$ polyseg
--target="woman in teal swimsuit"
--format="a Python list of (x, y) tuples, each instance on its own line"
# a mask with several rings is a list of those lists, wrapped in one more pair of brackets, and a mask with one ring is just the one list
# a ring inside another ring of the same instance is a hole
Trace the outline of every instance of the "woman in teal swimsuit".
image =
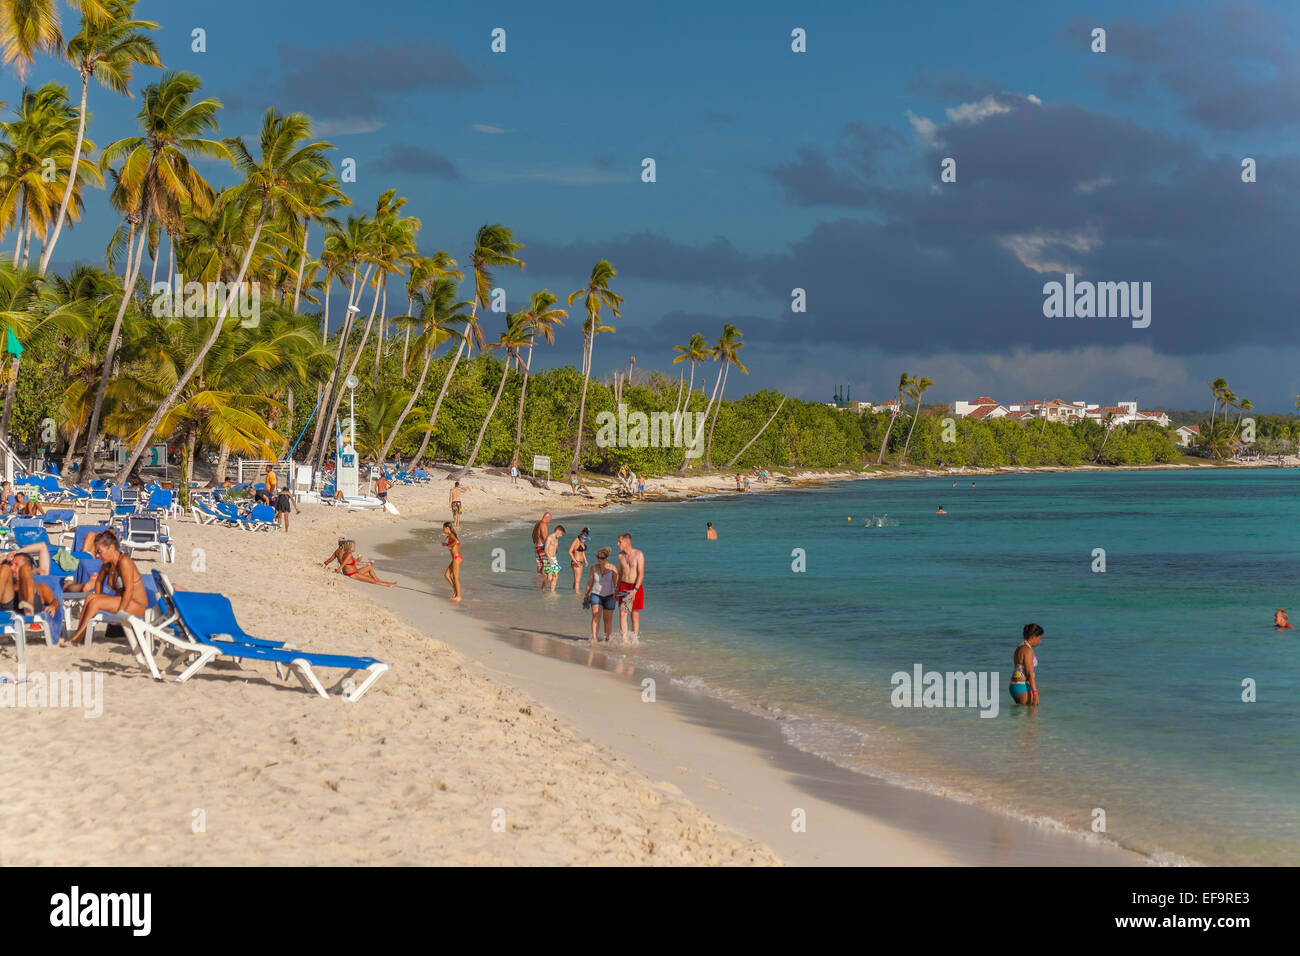
[(1036, 670), (1038, 666), (1038, 660), (1034, 650), (1041, 641), (1044, 634), (1043, 628), (1035, 623), (1031, 623), (1024, 626), (1022, 644), (1018, 646), (1013, 654), (1013, 669), (1010, 679), (1009, 692), (1015, 702), (1020, 705), (1035, 706), (1039, 705), (1039, 695), (1036, 684)]

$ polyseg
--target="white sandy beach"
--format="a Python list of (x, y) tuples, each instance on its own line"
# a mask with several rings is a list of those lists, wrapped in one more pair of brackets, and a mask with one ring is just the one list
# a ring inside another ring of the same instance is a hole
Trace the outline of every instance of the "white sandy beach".
[[(686, 699), (647, 708), (637, 685), (507, 643), (424, 581), (404, 579), (392, 590), (356, 582), (320, 567), (341, 534), (358, 539), (363, 559), (379, 558), (380, 577), (393, 578), (372, 545), (444, 519), (448, 484), (437, 472), (433, 484), (393, 490), (402, 517), (304, 504), (289, 533), (250, 533), (173, 520), (178, 562), (166, 568), (181, 588), (220, 591), (231, 598), (243, 628), (255, 635), (290, 640), (309, 650), (377, 656), (392, 667), (361, 701), (323, 700), (277, 678), (270, 666), (212, 666), (186, 684), (153, 682), (118, 640), (83, 649), (28, 647), (27, 671), (89, 669), (104, 674), (103, 716), (87, 720), (79, 709), (11, 709), (1, 755), (8, 770), (0, 784), (0, 862), (11, 864), (704, 864), (841, 863), (925, 865), (970, 861), (1133, 863), (1140, 858), (957, 808), (846, 780), (815, 761), (788, 755), (779, 762), (764, 727), (730, 722)], [(468, 479), (465, 520), (473, 525), (578, 512), (603, 504), (568, 494), (557, 481), (549, 492), (477, 471)], [(648, 491), (686, 495), (726, 490), (718, 477), (648, 481)], [(0, 645), (0, 672), (16, 673), (13, 644)], [(808, 832), (791, 831), (794, 810), (807, 813)], [(927, 839), (923, 819), (941, 839)]]

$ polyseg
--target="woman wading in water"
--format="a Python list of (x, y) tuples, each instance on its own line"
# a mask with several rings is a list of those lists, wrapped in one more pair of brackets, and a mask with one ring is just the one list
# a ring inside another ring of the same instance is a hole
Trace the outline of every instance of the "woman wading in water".
[(1020, 705), (1035, 706), (1039, 705), (1039, 695), (1036, 683), (1036, 672), (1038, 660), (1034, 650), (1041, 641), (1045, 630), (1034, 622), (1024, 626), (1022, 644), (1018, 646), (1013, 654), (1013, 669), (1010, 680), (1009, 691), (1014, 701)]

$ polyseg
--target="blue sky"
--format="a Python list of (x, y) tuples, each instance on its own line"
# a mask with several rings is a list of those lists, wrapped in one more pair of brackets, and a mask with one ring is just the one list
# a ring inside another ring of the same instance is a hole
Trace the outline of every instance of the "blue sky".
[[(851, 384), (854, 398), (885, 399), (902, 370), (934, 379), (933, 399), (1046, 397), (1207, 408), (1206, 378), (1223, 375), (1260, 410), (1289, 411), (1300, 384), (1292, 273), (1297, 236), (1300, 11), (1295, 5), (1256, 3), (813, 3), (659, 4), (350, 2), (140, 2), (136, 12), (163, 25), (157, 36), (166, 67), (194, 71), (223, 103), (223, 134), (253, 137), (266, 106), (310, 113), (339, 156), (357, 160), (353, 212), (369, 212), (381, 191), (396, 187), (422, 222), (421, 250), (444, 249), (464, 262), (476, 226), (501, 221), (525, 244), (526, 271), (499, 275), (512, 308), (541, 286), (563, 295), (580, 285), (597, 257), (612, 260), (627, 304), (615, 334), (598, 339), (595, 367), (667, 368), (672, 348), (697, 330), (714, 340), (727, 320), (745, 332), (748, 379), (730, 377), (729, 392), (776, 386), (807, 398), (828, 399), (834, 383)], [(1141, 330), (1119, 319), (1045, 319), (1042, 286), (1068, 269), (1090, 280), (1152, 282), (1152, 326)], [(55, 263), (101, 258), (114, 219), (102, 192), (90, 192), (86, 221), (60, 243)], [(91, 86), (92, 138), (101, 146), (134, 130), (135, 102)], [(540, 361), (577, 363), (581, 322), (575, 317)], [(75, 72), (43, 59), (30, 80), (76, 82)], [(1089, 52), (1092, 27), (1107, 29), (1107, 53)], [(1259, 182), (1241, 183), (1240, 160), (1257, 159)], [(957, 159), (957, 183), (938, 182), (943, 158)], [(0, 78), (0, 99), (13, 103), (18, 85), (10, 73)], [(791, 289), (807, 290), (808, 312), (791, 313)], [(657, 183), (640, 182), (642, 158), (656, 159)], [(807, 53), (790, 51), (792, 28), (807, 30)], [(207, 30), (207, 53), (191, 52), (192, 28)], [(494, 27), (506, 29), (506, 53), (489, 50)], [(213, 183), (233, 182), (233, 172), (210, 166)], [(493, 338), (504, 318), (489, 316), (485, 331)]]

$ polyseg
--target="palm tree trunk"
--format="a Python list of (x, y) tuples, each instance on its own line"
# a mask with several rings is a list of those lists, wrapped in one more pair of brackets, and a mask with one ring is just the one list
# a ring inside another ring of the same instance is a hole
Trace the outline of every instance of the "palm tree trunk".
[[(715, 399), (718, 393), (718, 388), (722, 381), (722, 375), (721, 372), (715, 381), (715, 387), (706, 408), (702, 422), (707, 421)], [(684, 454), (683, 462), (676, 472), (679, 476), (685, 473), (691, 458)], [(692, 436), (692, 445), (698, 438), (698, 433)], [(688, 448), (683, 451), (687, 452), (691, 449)]]
[(584, 380), (579, 412), (574, 456), (571, 465), (571, 470), (578, 470), (581, 455), (583, 426), (585, 418), (585, 405), (588, 389), (594, 349), (594, 333), (587, 336), (584, 345)]
[(713, 434), (725, 391), (726, 380), (729, 372), (729, 360), (724, 358), (721, 380), (721, 386), (718, 393), (718, 400), (713, 412), (713, 420), (710, 426), (706, 449), (706, 470), (711, 468), (711, 449)]
[(26, 188), (24, 187), (22, 191), (22, 213), (17, 234), (15, 247), (12, 264), (15, 269), (20, 265), (27, 222), (27, 209), (25, 199)]
[(920, 411), (921, 405), (920, 398), (918, 397), (915, 411), (905, 444), (902, 461), (906, 462), (910, 447), (910, 443), (915, 427), (920, 416)]
[[(362, 337), (354, 354), (346, 374), (340, 376), (336, 384), (335, 394), (326, 421), (332, 423), (336, 418), (343, 396), (346, 380), (354, 374), (361, 359), (371, 331), (374, 325), (380, 297), (380, 290), (377, 286), (372, 302), (371, 310), (366, 324), (363, 329)], [(328, 432), (326, 432), (326, 441), (322, 442), (318, 455), (317, 468), (323, 464), (325, 450), (328, 446)]]
[[(341, 371), (347, 342), (353, 326), (353, 307), (358, 296), (362, 294), (370, 273), (369, 267), (358, 286), (358, 273), (354, 267), (348, 299), (348, 307), (343, 325), (340, 331), (335, 363), (326, 381), (322, 402), (317, 404), (320, 409), (328, 408), (333, 401), (335, 389), (341, 380), (339, 375)], [(313, 440), (306, 459), (319, 469), (330, 440), (329, 432), (322, 412), (313, 435)]]
[[(176, 402), (215, 344), (223, 330), (225, 320), (237, 296), (232, 295), (227, 297), (213, 325), (213, 329), (208, 338), (164, 399), (155, 410), (136, 443), (126, 463), (117, 476), (116, 480), (119, 484), (133, 471), (152, 438), (159, 423)], [(243, 283), (247, 274), (253, 253), (259, 239), (268, 211), (265, 202), (260, 210), (259, 215), (234, 284), (237, 288)]]
[(7, 386), (3, 415), (0, 419), (0, 435), (7, 443), (9, 436), (9, 428), (21, 357), (15, 354), (12, 358), (9, 380)]
[(296, 277), (292, 311), (296, 314), (298, 310), (300, 299), (300, 295), (307, 256), (310, 217), (303, 216), (304, 231), (299, 263)]
[[(110, 335), (87, 431), (87, 445), (78, 477), (79, 482), (90, 479), (94, 472), (94, 453), (100, 437), (99, 431), (107, 385), (111, 374), (119, 336), (124, 317), (130, 302), (143, 254), (143, 242), (147, 235), (149, 213), (147, 206), (141, 224), (133, 224), (128, 239), (128, 254), (121, 302)], [(135, 240), (137, 230), (141, 237), (139, 244)]]
[(88, 72), (82, 72), (82, 85), (78, 129), (68, 179), (50, 237), (43, 250), (38, 269), (41, 276), (46, 274), (53, 249), (59, 238), (68, 208), (74, 191), (84, 139), (87, 117)]
[(517, 418), (517, 426), (515, 442), (512, 458), (517, 460), (521, 447), (523, 422), (526, 392), (530, 377), (531, 360), (533, 352), (533, 347), (530, 343), (527, 363), (521, 365), (524, 377), (522, 382), (519, 406)]
[(768, 420), (743, 448), (725, 465), (721, 468), (724, 472), (730, 469), (739, 459), (755, 442), (772, 422), (780, 411), (786, 401), (786, 397), (783, 396), (777, 408), (772, 414)]
[(471, 320), (466, 329), (465, 336), (459, 344), (451, 365), (445, 378), (430, 416), (429, 429), (425, 434), (418, 451), (411, 465), (412, 470), (419, 465), (427, 450), (439, 412), (441, 406), (464, 349), (469, 341), (469, 330), (476, 320), (477, 296), (471, 306)]
[(379, 462), (381, 469), (384, 465), (388, 454), (406, 418), (414, 407), (420, 395), (430, 367), (433, 355), (433, 348), (426, 348), (426, 354), (422, 369), (414, 390), (410, 398), (398, 418), (389, 437), (383, 446), (379, 454)]
[(225, 478), (231, 449), (228, 444), (222, 444), (219, 448), (217, 462), (213, 480), (213, 487), (220, 487)]
[(160, 253), (163, 236), (160, 235), (158, 243), (154, 248), (151, 254), (152, 264), (150, 286), (151, 292), (156, 283), (156, 274), (159, 261), (158, 253)]
[(507, 353), (501, 378), (494, 400), (483, 422), (474, 447), (465, 466), (456, 475), (462, 476), (472, 468), (481, 447), (486, 431), (494, 414), (502, 395), (513, 356)]
[(899, 411), (892, 411), (891, 418), (886, 433), (883, 440), (876, 464), (881, 466), (888, 445), (888, 441)]

